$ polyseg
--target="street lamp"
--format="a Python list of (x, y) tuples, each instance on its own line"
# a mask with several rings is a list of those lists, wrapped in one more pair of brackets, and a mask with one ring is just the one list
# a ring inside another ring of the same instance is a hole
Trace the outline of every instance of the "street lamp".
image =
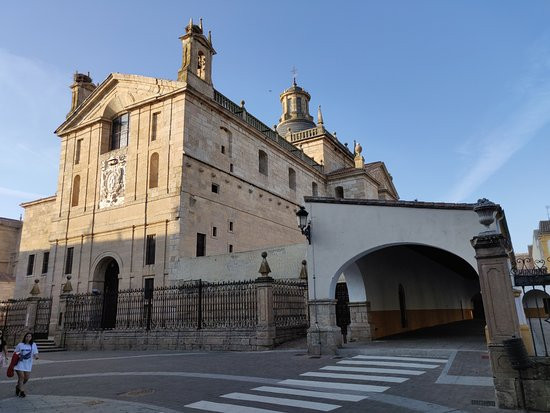
[(309, 244), (311, 244), (311, 221), (307, 221), (308, 213), (303, 206), (300, 206), (300, 208), (296, 213), (298, 225), (299, 229), (300, 227), (301, 232), (307, 239)]

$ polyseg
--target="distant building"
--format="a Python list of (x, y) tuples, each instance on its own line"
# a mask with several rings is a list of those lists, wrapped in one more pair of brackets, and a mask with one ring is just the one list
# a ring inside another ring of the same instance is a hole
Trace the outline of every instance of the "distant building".
[(15, 275), (15, 270), (17, 262), (17, 256), (21, 234), (22, 221), (5, 218), (0, 218), (0, 301), (2, 301), (13, 298), (16, 278)]
[(532, 259), (536, 261), (544, 261), (547, 268), (550, 264), (548, 260), (550, 257), (550, 220), (539, 221), (539, 228), (533, 231)]

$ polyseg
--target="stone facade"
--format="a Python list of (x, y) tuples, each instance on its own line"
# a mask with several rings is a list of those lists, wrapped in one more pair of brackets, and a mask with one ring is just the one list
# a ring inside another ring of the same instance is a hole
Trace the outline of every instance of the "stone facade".
[(22, 221), (5, 218), (0, 218), (0, 301), (2, 301), (13, 298), (15, 285), (15, 271), (17, 260), (17, 256), (21, 234)]
[[(295, 128), (283, 137), (249, 113), (243, 104), (237, 105), (215, 90), (212, 84), (212, 57), (215, 53), (210, 39), (203, 35), (202, 27), (189, 23), (182, 38), (182, 65), (175, 81), (112, 72), (100, 85), (93, 84), (89, 75), (76, 74), (72, 86), (71, 110), (56, 132), (60, 138), (61, 150), (57, 191), (52, 197), (23, 204), (25, 211), (15, 293), (16, 298), (27, 297), (35, 279), (39, 280), (40, 296), (53, 298), (51, 325), (54, 329), (60, 293), (70, 274), (74, 294), (115, 287), (119, 289), (142, 288), (146, 279), (153, 279), (154, 287), (168, 285), (184, 278), (200, 278), (203, 274), (182, 272), (192, 257), (220, 255), (305, 242), (297, 226), (295, 212), (307, 195), (332, 196), (341, 186), (345, 197), (399, 199), (388, 173), (374, 176), (365, 165), (357, 168), (351, 151), (324, 128), (320, 110), (317, 124), (313, 123), (307, 100), (302, 100), (298, 111), (292, 100), (308, 93), (296, 86), (286, 91), (282, 110), (297, 110), (292, 116)], [(115, 279), (107, 281), (107, 268), (115, 270)], [(33, 271), (27, 271), (29, 260), (34, 260)]]

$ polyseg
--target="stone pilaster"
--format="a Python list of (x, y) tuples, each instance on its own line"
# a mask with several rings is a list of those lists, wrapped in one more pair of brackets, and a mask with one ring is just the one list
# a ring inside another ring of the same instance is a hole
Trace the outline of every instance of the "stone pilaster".
[(370, 302), (351, 302), (348, 304), (350, 312), (350, 324), (348, 328), (350, 335), (349, 341), (369, 341), (372, 339), (371, 332), (371, 327), (368, 318), (368, 313), (370, 309)]
[(338, 347), (342, 347), (342, 337), (341, 330), (336, 324), (336, 312), (335, 310), (336, 300), (326, 299), (324, 300), (308, 301), (310, 326), (307, 332), (308, 353), (312, 355), (331, 354), (335, 354)]

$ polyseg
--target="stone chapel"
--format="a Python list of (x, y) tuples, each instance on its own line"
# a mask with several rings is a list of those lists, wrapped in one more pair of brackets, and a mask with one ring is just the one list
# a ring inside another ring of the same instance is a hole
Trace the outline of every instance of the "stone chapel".
[(358, 144), (352, 152), (325, 128), (320, 106), (315, 123), (309, 109), (310, 94), (295, 82), (280, 94), (282, 114), (275, 128), (269, 127), (250, 113), (243, 103), (236, 104), (214, 88), (212, 78), (214, 49), (210, 33), (205, 36), (202, 21), (198, 25), (190, 21), (180, 39), (182, 43), (182, 62), (175, 81), (113, 72), (97, 86), (88, 75), (77, 73), (71, 86), (72, 96), (70, 112), (55, 132), (60, 137), (61, 151), (56, 195), (23, 204), (25, 211), (20, 246), (15, 297), (24, 298), (39, 279), (40, 296), (56, 298), (69, 276), (75, 293), (168, 285), (175, 276), (180, 258), (230, 254), (262, 248), (306, 242), (296, 223), (295, 213), (305, 196), (397, 200), (398, 194), (383, 161), (365, 163)]

